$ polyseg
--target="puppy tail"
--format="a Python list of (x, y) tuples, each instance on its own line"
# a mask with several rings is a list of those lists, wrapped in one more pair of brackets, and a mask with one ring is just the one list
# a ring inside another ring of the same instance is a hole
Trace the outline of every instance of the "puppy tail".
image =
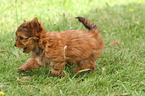
[(83, 17), (76, 17), (89, 31), (96, 34), (97, 35), (100, 31), (95, 24), (90, 21), (87, 19)]

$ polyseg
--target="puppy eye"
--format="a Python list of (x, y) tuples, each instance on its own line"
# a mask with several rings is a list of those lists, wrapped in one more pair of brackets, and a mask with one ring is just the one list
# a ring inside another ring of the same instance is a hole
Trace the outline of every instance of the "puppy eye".
[(21, 37), (20, 36), (20, 40), (23, 40), (25, 38)]

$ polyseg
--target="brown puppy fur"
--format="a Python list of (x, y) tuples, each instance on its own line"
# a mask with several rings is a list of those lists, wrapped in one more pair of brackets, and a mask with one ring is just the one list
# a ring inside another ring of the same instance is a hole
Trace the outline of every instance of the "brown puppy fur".
[(32, 52), (31, 58), (29, 58), (25, 64), (18, 68), (18, 71), (27, 71), (31, 69), (38, 68), (49, 65), (51, 66), (51, 73), (55, 75), (58, 75), (63, 76), (64, 74), (62, 70), (63, 70), (63, 66), (67, 64), (70, 65), (77, 64), (78, 67), (74, 69), (74, 73), (75, 73), (83, 69), (89, 69), (94, 72), (96, 68), (96, 62), (97, 58), (101, 55), (104, 45), (103, 46), (103, 41), (101, 37), (101, 34), (99, 30), (96, 26), (96, 25), (92, 23), (88, 20), (82, 17), (77, 17), (78, 20), (83, 23), (85, 27), (90, 30), (87, 33), (83, 30), (69, 30), (61, 32), (46, 32), (45, 28), (43, 26), (38, 20), (36, 17), (31, 21), (24, 21), (18, 28), (16, 32), (17, 39), (16, 40), (14, 45), (19, 48), (23, 48), (23, 52), (26, 53)]

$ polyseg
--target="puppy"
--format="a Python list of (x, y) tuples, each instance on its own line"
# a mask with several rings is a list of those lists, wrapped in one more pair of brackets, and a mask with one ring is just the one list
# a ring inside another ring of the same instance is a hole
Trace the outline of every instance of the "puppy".
[(83, 30), (69, 30), (61, 32), (54, 32), (56, 31), (51, 32), (47, 32), (44, 27), (38, 20), (36, 17), (31, 21), (24, 21), (18, 28), (16, 32), (17, 39), (16, 40), (14, 46), (18, 47), (19, 48), (23, 48), (23, 53), (27, 53), (31, 52), (31, 56), (27, 61), (27, 62), (20, 67), (19, 66), (18, 71), (27, 71), (35, 68), (39, 68), (43, 66), (51, 66), (51, 73), (55, 75), (65, 76), (64, 75), (63, 71), (63, 66), (67, 64), (68, 65), (70, 66), (74, 64), (77, 64), (77, 68), (74, 69), (74, 74), (79, 71), (85, 69), (89, 69), (93, 72), (95, 71), (96, 67), (96, 61), (98, 57), (100, 57), (101, 54), (104, 46), (100, 31), (99, 30), (96, 25), (92, 23), (88, 20), (83, 17), (76, 17), (89, 31), (87, 32)]

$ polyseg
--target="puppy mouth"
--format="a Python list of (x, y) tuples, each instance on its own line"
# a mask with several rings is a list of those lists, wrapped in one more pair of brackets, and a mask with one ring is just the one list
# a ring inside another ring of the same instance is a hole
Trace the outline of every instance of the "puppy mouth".
[(25, 53), (27, 51), (27, 47), (24, 47), (23, 49), (23, 53)]

